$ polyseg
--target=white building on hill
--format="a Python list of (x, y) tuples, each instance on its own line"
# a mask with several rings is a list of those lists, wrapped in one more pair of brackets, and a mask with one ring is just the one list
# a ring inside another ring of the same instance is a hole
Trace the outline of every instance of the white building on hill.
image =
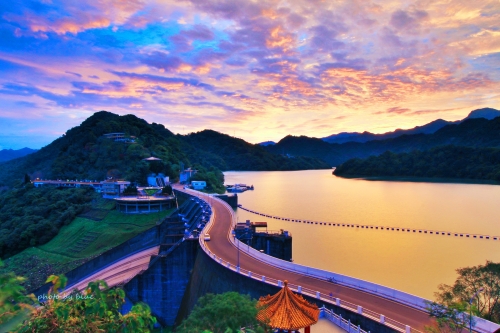
[(198, 190), (202, 190), (206, 188), (206, 182), (204, 181), (191, 181), (191, 186), (192, 184), (193, 189)]

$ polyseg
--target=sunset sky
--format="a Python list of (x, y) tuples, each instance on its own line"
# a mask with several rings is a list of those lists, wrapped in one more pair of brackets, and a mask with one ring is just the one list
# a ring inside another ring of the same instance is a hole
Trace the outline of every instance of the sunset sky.
[(207, 0), (16, 0), (0, 2), (0, 148), (43, 147), (97, 111), (105, 110), (119, 114), (134, 114), (151, 122), (161, 123), (175, 133), (185, 134), (205, 129), (213, 129), (255, 143), (268, 140), (276, 141), (289, 134), (322, 137), (345, 131), (369, 131), (377, 133), (424, 124), (438, 118), (449, 120), (463, 119), (471, 110), (483, 107), (500, 108), (500, 2), (476, 0), (424, 0), (420, 1), (364, 0), (295, 0), (291, 1)]

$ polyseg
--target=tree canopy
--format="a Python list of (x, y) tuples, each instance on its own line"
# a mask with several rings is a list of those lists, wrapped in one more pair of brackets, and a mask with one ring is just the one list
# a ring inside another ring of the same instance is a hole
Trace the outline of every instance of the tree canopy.
[(413, 151), (409, 153), (400, 153), (398, 154), (388, 151), (378, 156), (374, 156), (364, 159), (351, 159), (337, 167), (333, 174), (346, 177), (410, 177), (443, 178), (498, 181), (500, 183), (500, 149), (496, 148), (480, 148), (448, 146), (434, 148), (427, 151)]
[(98, 196), (93, 189), (85, 188), (64, 189), (60, 188), (35, 188), (31, 183), (4, 193), (0, 198), (0, 258), (5, 258), (15, 254), (28, 247), (44, 244), (54, 237), (62, 226), (67, 225), (78, 215), (90, 207), (92, 200)]
[(156, 320), (151, 314), (149, 307), (143, 303), (135, 304), (127, 314), (121, 314), (120, 310), (125, 301), (125, 292), (119, 288), (108, 288), (105, 281), (90, 282), (85, 290), (81, 292), (75, 291), (69, 294), (60, 294), (58, 290), (64, 288), (66, 280), (63, 276), (50, 276), (47, 282), (52, 282), (53, 286), (48, 295), (42, 295), (42, 305), (34, 310), (27, 321), (20, 326), (16, 332), (23, 333), (39, 332), (66, 333), (94, 333), (98, 332), (115, 333), (146, 333), (151, 331)]
[[(8, 273), (0, 274), (0, 324), (4, 323), (16, 315), (24, 309), (31, 309), (30, 305), (34, 301), (34, 297), (26, 295), (24, 287), (22, 285), (24, 278), (17, 276), (13, 273)], [(4, 266), (3, 263), (0, 259), (0, 267)]]
[(242, 295), (235, 292), (229, 292), (216, 295), (212, 294), (208, 294), (200, 298), (195, 307), (187, 319), (183, 321), (177, 329), (177, 332), (185, 333), (196, 332), (201, 332), (205, 330), (215, 333), (224, 333), (239, 332), (241, 328), (247, 328), (256, 332), (266, 332), (266, 328), (256, 319), (257, 312), (256, 301), (251, 299), (249, 295)]
[(461, 268), (457, 269), (458, 277), (453, 285), (441, 284), (438, 288), (439, 291), (435, 293), (436, 301), (429, 304), (430, 315), (437, 318), (438, 326), (442, 328), (442, 331), (460, 332), (462, 328), (467, 328), (469, 325), (469, 310), (474, 315), (500, 324), (500, 263), (495, 263), (488, 261), (483, 265)]

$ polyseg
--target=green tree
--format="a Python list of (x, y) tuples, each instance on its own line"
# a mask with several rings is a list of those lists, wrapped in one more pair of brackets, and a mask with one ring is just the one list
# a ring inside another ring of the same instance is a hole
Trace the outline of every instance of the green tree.
[[(26, 296), (25, 294), (25, 290), (22, 284), (25, 279), (14, 275), (14, 273), (6, 273), (0, 275), (0, 324), (4, 323), (16, 315), (24, 309), (31, 309), (30, 305), (34, 299), (32, 295)], [(0, 267), (3, 267), (3, 263), (0, 259)]]
[(47, 295), (48, 301), (33, 311), (29, 319), (16, 331), (21, 333), (38, 332), (69, 333), (87, 333), (102, 332), (133, 333), (138, 332), (143, 333), (150, 332), (156, 320), (151, 314), (149, 307), (142, 303), (135, 304), (129, 313), (122, 315), (119, 310), (125, 301), (125, 292), (118, 288), (108, 288), (105, 281), (90, 282), (83, 292), (74, 291), (68, 295), (63, 294), (58, 291), (66, 285), (66, 278), (62, 276), (51, 275), (46, 282), (52, 282), (53, 286)]
[(187, 319), (182, 322), (177, 331), (182, 333), (197, 332), (202, 332), (205, 330), (215, 333), (225, 333), (238, 332), (243, 328), (247, 328), (257, 332), (266, 332), (266, 328), (256, 319), (257, 312), (256, 301), (251, 299), (249, 295), (242, 295), (235, 292), (229, 292), (216, 295), (212, 294), (208, 294), (200, 298), (192, 312)]
[(171, 195), (172, 195), (173, 191), (172, 187), (169, 184), (162, 188), (162, 194)]
[(137, 195), (138, 193), (137, 187), (135, 185), (131, 184), (125, 188), (125, 189), (123, 193), (125, 195)]
[[(473, 308), (477, 315), (488, 320), (495, 322), (500, 323), (500, 263), (494, 263), (488, 260), (485, 265), (481, 265), (470, 267), (461, 268), (457, 269), (458, 277), (453, 286), (443, 284), (438, 287), (439, 291), (435, 294), (438, 303), (445, 305), (451, 305), (457, 303), (468, 303), (473, 295), (476, 295), (472, 301)], [(478, 291), (483, 288), (481, 292)]]
[(435, 293), (436, 298), (436, 302), (429, 303), (428, 308), (430, 315), (436, 318), (437, 323), (437, 327), (429, 328), (429, 332), (460, 332), (462, 328), (468, 328), (470, 321), (469, 312), (475, 315), (494, 322), (500, 323), (500, 263), (495, 263), (487, 261), (485, 265), (461, 268), (457, 269), (458, 277), (453, 285), (442, 284), (438, 286), (439, 291)]
[[(461, 333), (465, 329), (469, 327), (470, 320), (471, 318), (467, 312), (468, 308), (466, 303), (456, 303), (445, 305), (433, 302), (429, 302), (427, 309), (430, 316), (436, 318), (436, 324), (433, 326), (426, 326), (425, 330), (430, 333)], [(475, 325), (473, 321), (471, 325)]]

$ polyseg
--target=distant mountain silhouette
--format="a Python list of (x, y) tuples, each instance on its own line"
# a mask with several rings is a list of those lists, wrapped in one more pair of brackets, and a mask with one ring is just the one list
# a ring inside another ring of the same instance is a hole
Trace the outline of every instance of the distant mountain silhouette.
[(258, 144), (258, 145), (263, 146), (267, 146), (276, 144), (276, 142), (272, 141), (267, 141), (259, 143)]
[(394, 131), (381, 134), (376, 134), (365, 131), (361, 133), (355, 132), (344, 132), (332, 135), (322, 138), (325, 142), (332, 143), (360, 142), (362, 143), (374, 140), (383, 140), (397, 137), (402, 135), (423, 134), (430, 134), (434, 133), (438, 130), (447, 125), (460, 123), (463, 120), (475, 118), (484, 118), (490, 120), (500, 116), (500, 111), (492, 108), (482, 108), (470, 112), (467, 117), (460, 121), (447, 121), (442, 119), (438, 119), (424, 125), (405, 130), (401, 129), (398, 129)]
[(431, 134), (406, 134), (383, 140), (374, 140), (365, 142), (329, 143), (317, 138), (288, 136), (279, 141), (276, 145), (264, 147), (270, 152), (322, 158), (332, 166), (337, 166), (352, 158), (364, 158), (379, 155), (387, 151), (391, 151), (397, 153), (415, 150), (427, 150), (439, 146), (450, 145), (472, 147), (495, 147), (500, 148), (500, 116), (490, 120), (483, 118), (475, 118), (467, 119), (457, 124), (450, 124), (443, 127)]
[(470, 112), (468, 116), (464, 119), (483, 118), (490, 120), (500, 116), (500, 111), (492, 108), (481, 108), (483, 109), (478, 109)]
[(21, 157), (25, 156), (32, 153), (36, 152), (38, 150), (25, 147), (25, 148), (20, 149), (16, 150), (10, 149), (6, 149), (0, 150), (0, 163), (4, 162)]

